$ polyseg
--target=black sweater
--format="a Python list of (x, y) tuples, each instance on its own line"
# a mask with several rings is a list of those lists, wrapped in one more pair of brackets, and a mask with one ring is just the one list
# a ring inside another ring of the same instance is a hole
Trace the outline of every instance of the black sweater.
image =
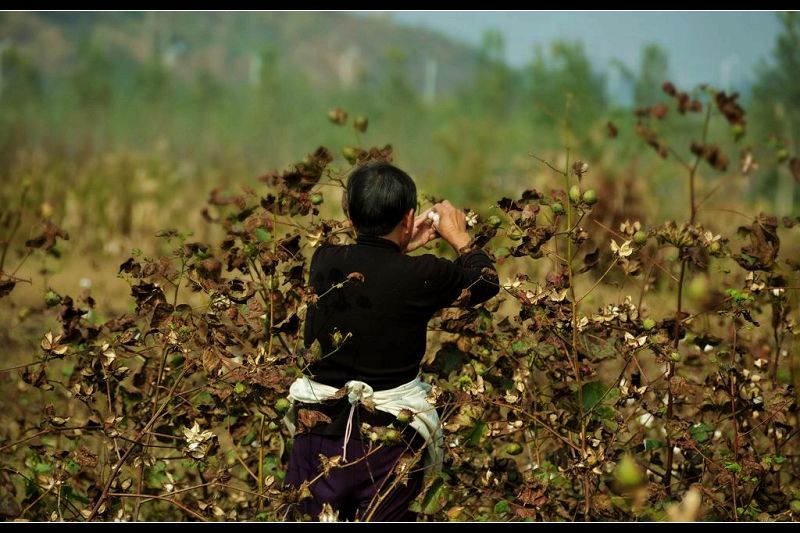
[[(465, 288), (469, 290), (469, 298), (458, 301), (459, 305), (474, 305), (484, 302), (498, 293), (499, 289), (493, 263), (483, 250), (473, 250), (452, 261), (427, 254), (413, 256), (404, 254), (395, 242), (379, 237), (359, 236), (355, 245), (324, 245), (315, 252), (310, 266), (310, 283), (320, 299), (309, 306), (305, 324), (304, 339), (307, 347), (318, 339), (322, 350), (322, 358), (311, 365), (309, 371), (316, 381), (339, 388), (352, 379), (365, 381), (376, 391), (392, 388), (408, 382), (416, 377), (426, 350), (427, 323), (437, 310), (452, 306)], [(330, 289), (354, 272), (362, 273), (363, 282), (358, 275), (348, 280), (342, 288)], [(343, 339), (336, 350), (334, 336)]]

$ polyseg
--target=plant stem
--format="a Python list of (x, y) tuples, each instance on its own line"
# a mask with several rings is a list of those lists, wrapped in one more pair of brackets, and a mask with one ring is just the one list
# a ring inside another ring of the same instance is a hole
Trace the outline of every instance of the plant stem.
[[(679, 333), (680, 329), (682, 311), (682, 290), (684, 282), (686, 270), (686, 259), (681, 262), (681, 268), (678, 285), (678, 294), (677, 307), (674, 330), (673, 331), (673, 349), (677, 350), (679, 345), (680, 337)], [(671, 495), (671, 481), (672, 467), (674, 459), (674, 453), (669, 430), (667, 430), (666, 440), (667, 456), (665, 470), (664, 482), (667, 495)], [(671, 383), (671, 379), (675, 372), (675, 362), (670, 360), (668, 364), (668, 368), (666, 377), (667, 381), (667, 400), (666, 425), (671, 421), (673, 416), (674, 398)]]
[[(137, 493), (141, 494), (143, 489), (143, 478), (144, 462), (142, 461), (139, 465), (137, 469)], [(142, 501), (138, 496), (134, 500), (134, 509), (132, 515), (132, 522), (137, 522), (140, 509)], [(132, 442), (131, 447), (135, 446), (136, 444)]]
[(137, 441), (129, 446), (112, 471), (101, 493), (93, 507), (87, 521), (93, 520), (97, 515), (101, 506), (108, 498), (111, 486), (118, 475), (122, 467), (137, 446), (141, 446), (138, 442), (150, 429), (150, 428), (160, 417), (165, 408), (173, 398), (175, 390), (188, 370), (184, 369), (173, 385), (164, 401), (150, 419), (138, 433), (134, 440)]
[[(681, 262), (681, 269), (678, 282), (677, 297), (677, 306), (673, 336), (673, 349), (677, 351), (680, 341), (680, 330), (682, 310), (682, 295), (688, 259), (684, 257)], [(697, 208), (695, 201), (695, 178), (702, 156), (697, 154), (689, 175), (690, 211), (690, 226), (695, 223)], [(666, 440), (667, 454), (665, 469), (664, 483), (667, 496), (671, 495), (671, 486), (672, 468), (674, 460), (674, 455), (671, 436), (667, 430)], [(669, 360), (667, 375), (667, 403), (666, 422), (667, 426), (672, 420), (674, 412), (674, 397), (672, 389), (671, 380), (675, 372), (675, 361)], [(701, 144), (705, 144), (707, 137), (712, 108), (712, 104), (708, 102), (704, 123)]]
[(208, 519), (207, 519), (198, 513), (190, 509), (176, 500), (165, 496), (139, 493), (135, 494), (123, 493), (108, 493), (108, 496), (121, 497), (133, 497), (139, 499), (141, 498), (154, 499), (165, 501), (175, 506), (199, 520), (203, 522), (208, 522)]
[[(572, 202), (567, 202), (567, 226), (570, 230), (566, 237), (567, 241), (567, 248), (566, 265), (568, 276), (572, 322), (571, 327), (571, 350), (577, 390), (578, 408), (580, 431), (581, 461), (586, 459), (586, 422), (583, 404), (581, 371), (578, 356), (578, 317), (579, 301), (576, 297), (574, 282), (573, 262), (575, 253), (572, 240), (573, 222), (573, 207)], [(584, 519), (588, 520), (590, 512), (589, 479), (588, 474), (584, 474), (583, 480), (584, 496)], [(565, 191), (569, 191), (570, 185), (569, 175), (570, 150), (567, 146), (565, 167), (563, 172)]]
[[(730, 373), (729, 381), (731, 404), (731, 413), (734, 432), (733, 446), (734, 456), (734, 461), (738, 464), (740, 455), (739, 438), (739, 431), (736, 407), (736, 399), (738, 396), (736, 373)], [(737, 486), (737, 472), (732, 472), (732, 492), (734, 515), (734, 520), (738, 522)], [(737, 330), (734, 323), (732, 351), (732, 356), (735, 360), (736, 354), (737, 334)]]
[[(165, 342), (162, 348), (158, 375), (155, 388), (151, 412), (155, 412), (158, 404), (161, 384), (168, 355), (169, 344)], [(181, 255), (181, 271), (175, 283), (172, 306), (172, 315), (174, 315), (180, 288), (185, 270), (186, 262), (185, 258)], [(143, 462), (139, 466), (137, 473), (137, 492), (141, 494), (143, 487), (143, 472), (144, 466)], [(141, 502), (140, 498), (135, 498), (134, 509), (132, 516), (132, 522), (138, 521), (138, 516)], [(146, 438), (144, 449), (148, 448), (152, 440), (152, 435), (148, 432)]]
[(773, 301), (772, 307), (773, 340), (775, 344), (775, 355), (773, 359), (770, 363), (770, 376), (773, 382), (777, 382), (777, 378), (778, 364), (781, 352), (782, 338), (783, 336), (779, 333), (779, 329), (784, 313), (784, 307), (782, 301)]
[(3, 272), (3, 268), (9, 247), (21, 224), (22, 210), (29, 186), (24, 186), (20, 196), (19, 210), (17, 211), (13, 226), (8, 238), (8, 240), (3, 243), (2, 253), (0, 255), (0, 272)]
[(263, 511), (264, 497), (263, 493), (264, 489), (264, 477), (263, 473), (264, 457), (264, 441), (263, 443), (264, 435), (264, 415), (260, 416), (259, 440), (258, 473), (258, 487), (257, 491), (259, 495), (258, 500), (258, 508), (259, 512)]
[(584, 299), (596, 288), (609, 273), (613, 267), (618, 263), (618, 257), (615, 257), (606, 270), (597, 280), (590, 289), (586, 291), (586, 293), (577, 300), (576, 305), (580, 303)]
[[(575, 295), (572, 263), (574, 256), (573, 241), (572, 243), (571, 235), (567, 235), (567, 248), (566, 265), (568, 276), (572, 317), (572, 348), (571, 352), (577, 388), (579, 418), (581, 426), (581, 444), (582, 452), (585, 452), (584, 418), (582, 398), (582, 382), (581, 375), (577, 353), (577, 325), (578, 321), (577, 316), (578, 303)], [(569, 167), (570, 151), (567, 147), (566, 156), (566, 162), (563, 174), (565, 185), (565, 190), (569, 190), (570, 185), (569, 180)], [(573, 208), (572, 204), (569, 202), (566, 210), (567, 218), (567, 227), (572, 228)]]

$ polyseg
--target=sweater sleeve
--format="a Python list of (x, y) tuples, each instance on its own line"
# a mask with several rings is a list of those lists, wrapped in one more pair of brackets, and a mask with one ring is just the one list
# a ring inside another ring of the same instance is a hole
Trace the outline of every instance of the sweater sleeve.
[[(472, 306), (485, 302), (499, 292), (496, 270), (489, 256), (482, 250), (475, 250), (459, 256), (454, 262), (428, 254), (419, 256), (419, 274), (421, 282), (421, 290), (418, 296), (422, 305), (436, 309), (454, 306)], [(469, 297), (462, 298), (462, 292), (466, 289)]]

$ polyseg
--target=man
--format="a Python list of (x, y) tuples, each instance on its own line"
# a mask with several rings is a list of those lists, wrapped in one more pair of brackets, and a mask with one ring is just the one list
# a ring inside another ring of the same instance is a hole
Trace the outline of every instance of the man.
[[(320, 299), (308, 308), (304, 332), (306, 347), (318, 340), (322, 356), (310, 365), (308, 374), (293, 383), (289, 397), (294, 402), (293, 415), (304, 408), (323, 421), (296, 436), (285, 481), (296, 487), (309, 480), (313, 499), (301, 501), (301, 511), (317, 520), (325, 503), (338, 513), (338, 519), (392, 521), (416, 519), (407, 507), (421, 490), (424, 473), (421, 463), (408, 470), (409, 458), (425, 455), (425, 467), (436, 468), (441, 461), (441, 432), (436, 411), (426, 400), (430, 386), (418, 380), (420, 363), (425, 354), (427, 323), (437, 310), (454, 305), (476, 305), (498, 294), (497, 276), (490, 258), (484, 251), (470, 249), (464, 213), (445, 200), (415, 218), (417, 200), (415, 183), (404, 171), (382, 161), (359, 167), (348, 178), (345, 207), (358, 236), (355, 245), (323, 245), (312, 257), (309, 282)], [(460, 254), (453, 262), (430, 254), (405, 255), (440, 236)], [(361, 424), (402, 429), (399, 442), (372, 442), (360, 434)], [(338, 466), (321, 476), (320, 457), (340, 457)], [(396, 415), (413, 416), (406, 427)]]

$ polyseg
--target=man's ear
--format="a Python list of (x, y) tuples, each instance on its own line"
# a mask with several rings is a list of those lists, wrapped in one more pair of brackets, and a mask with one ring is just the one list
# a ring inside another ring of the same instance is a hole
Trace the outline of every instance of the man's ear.
[(415, 209), (410, 209), (405, 215), (403, 219), (404, 228), (406, 229), (408, 233), (413, 233), (414, 223), (414, 219)]

